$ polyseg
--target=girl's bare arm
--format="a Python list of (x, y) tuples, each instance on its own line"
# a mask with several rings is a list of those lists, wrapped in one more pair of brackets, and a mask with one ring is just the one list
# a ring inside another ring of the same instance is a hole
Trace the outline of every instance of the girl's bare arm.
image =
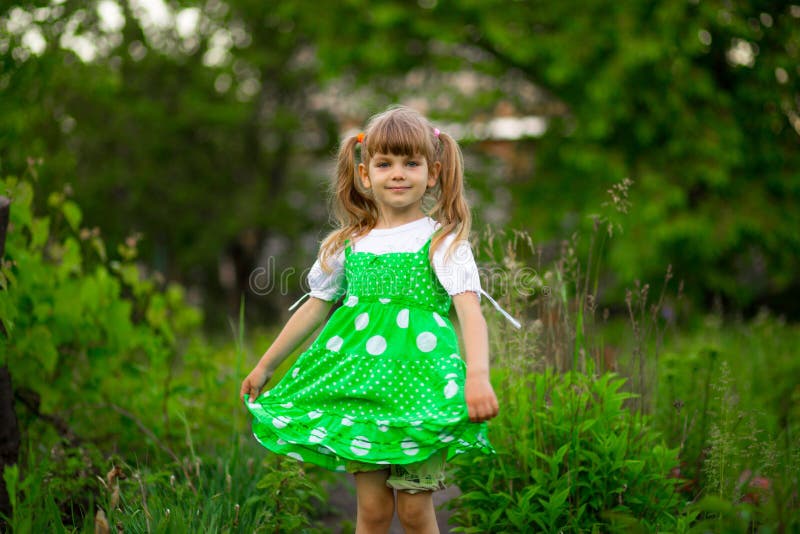
[(289, 319), (281, 331), (255, 367), (242, 383), (240, 393), (240, 399), (248, 395), (252, 401), (257, 397), (261, 389), (277, 366), (312, 334), (326, 318), (333, 303), (311, 296)]
[(488, 329), (481, 310), (477, 294), (470, 291), (452, 296), (452, 300), (458, 316), (466, 353), (465, 358), (467, 367), (465, 389), (465, 395), (470, 419), (475, 422), (485, 421), (496, 416), (499, 410), (497, 399), (489, 380), (489, 360)]

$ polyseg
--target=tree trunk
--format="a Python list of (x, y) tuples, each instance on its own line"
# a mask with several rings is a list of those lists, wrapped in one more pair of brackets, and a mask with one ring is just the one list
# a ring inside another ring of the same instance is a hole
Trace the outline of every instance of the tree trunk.
[[(9, 518), (12, 512), (9, 497), (4, 479), (2, 475), (6, 466), (16, 464), (20, 445), (20, 431), (15, 413), (11, 378), (7, 362), (2, 362), (3, 364), (0, 368), (0, 511)], [(0, 196), (0, 260), (3, 259), (6, 234), (9, 219), (10, 203), (8, 198)], [(1, 321), (0, 324), (0, 336), (6, 336), (7, 334)]]

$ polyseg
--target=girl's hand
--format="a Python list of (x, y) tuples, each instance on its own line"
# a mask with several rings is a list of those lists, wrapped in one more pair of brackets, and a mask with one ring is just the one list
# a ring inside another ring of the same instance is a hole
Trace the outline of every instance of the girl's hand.
[(243, 381), (240, 390), (240, 398), (244, 401), (246, 396), (249, 396), (249, 401), (253, 403), (258, 396), (262, 387), (268, 380), (271, 374), (268, 370), (257, 365)]
[(488, 379), (483, 377), (468, 377), (465, 384), (465, 397), (468, 409), (469, 418), (473, 422), (481, 422), (489, 420), (497, 415), (499, 408), (497, 399), (493, 389)]

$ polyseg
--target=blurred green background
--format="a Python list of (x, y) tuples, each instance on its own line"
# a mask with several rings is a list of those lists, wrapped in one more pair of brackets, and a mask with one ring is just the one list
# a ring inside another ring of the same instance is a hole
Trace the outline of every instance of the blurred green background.
[[(491, 427), (499, 457), (459, 468), (454, 483), (466, 490), (452, 521), (475, 532), (514, 531), (513, 524), (610, 529), (609, 511), (639, 520), (638, 528), (690, 532), (792, 531), (800, 526), (799, 370), (800, 264), (800, 4), (748, 0), (496, 1), (45, 0), (0, 3), (0, 192), (13, 200), (0, 280), (0, 384), (2, 421), (19, 421), (19, 467), (5, 470), (11, 503), (0, 500), (0, 511), (14, 510), (13, 528), (19, 531), (93, 531), (99, 514), (130, 531), (225, 532), (352, 528), (323, 490), (329, 476), (267, 454), (249, 436), (248, 419), (236, 399), (240, 381), (268, 346), (304, 289), (304, 275), (330, 225), (327, 200), (339, 139), (360, 130), (369, 116), (396, 102), (413, 106), (463, 144), (477, 255), (488, 291), (524, 322), (524, 329), (514, 332), (488, 307), (495, 384), (504, 409)], [(595, 407), (574, 395), (606, 384), (608, 370), (628, 380), (591, 395)], [(632, 490), (609, 492), (606, 468), (625, 475)], [(568, 400), (555, 408), (547, 401), (552, 391)]]
[[(357, 131), (372, 114), (397, 101), (415, 106), (461, 139), (467, 156), (467, 179), (477, 224), (524, 229), (539, 243), (555, 243), (589, 227), (608, 189), (625, 178), (632, 180), (623, 238), (608, 247), (602, 298), (612, 304), (634, 279), (659, 280), (670, 263), (697, 308), (708, 309), (717, 298), (725, 307), (751, 313), (763, 304), (794, 317), (798, 315), (800, 238), (799, 116), (800, 7), (780, 2), (683, 1), (679, 2), (370, 1), (304, 2), (236, 1), (70, 1), (12, 2), (0, 10), (0, 173), (20, 175), (32, 161), (42, 161), (38, 182), (43, 191), (66, 190), (83, 207), (85, 227), (97, 227), (112, 244), (137, 234), (139, 258), (150, 269), (187, 286), (191, 300), (203, 306), (212, 329), (236, 311), (244, 291), (258, 320), (279, 321), (287, 304), (300, 294), (301, 270), (309, 266), (328, 224), (326, 198), (336, 146), (343, 134)], [(298, 269), (270, 291), (251, 291), (247, 278), (256, 268)]]

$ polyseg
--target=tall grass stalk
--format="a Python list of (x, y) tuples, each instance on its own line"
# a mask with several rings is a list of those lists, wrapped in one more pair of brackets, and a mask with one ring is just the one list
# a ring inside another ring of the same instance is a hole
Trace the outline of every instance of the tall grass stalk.
[[(239, 378), (243, 378), (243, 370), (245, 335), (245, 298), (242, 294), (240, 301), (238, 320), (238, 324), (230, 323), (234, 341), (235, 351), (235, 360), (234, 377)], [(238, 450), (236, 444), (241, 437), (242, 427), (240, 423), (243, 413), (242, 407), (241, 403), (234, 403), (232, 408), (231, 427), (231, 438), (230, 442), (234, 451)], [(231, 398), (238, 396), (238, 390), (232, 393)], [(234, 388), (237, 385), (234, 381)]]

